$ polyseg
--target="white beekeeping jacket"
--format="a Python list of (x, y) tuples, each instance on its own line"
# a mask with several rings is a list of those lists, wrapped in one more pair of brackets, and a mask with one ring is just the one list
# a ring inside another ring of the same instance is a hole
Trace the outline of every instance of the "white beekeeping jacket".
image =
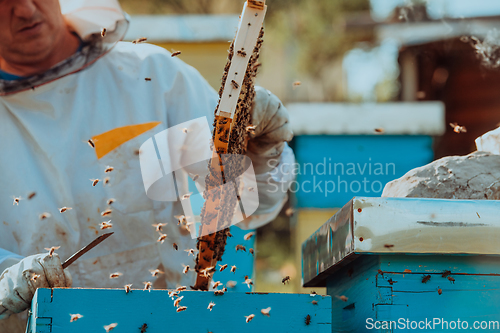
[[(151, 136), (173, 126), (201, 117), (212, 123), (218, 96), (197, 71), (161, 48), (146, 44), (118, 43), (112, 48), (114, 41), (112, 37), (104, 42), (89, 44), (70, 62), (44, 76), (14, 82), (0, 81), (0, 139), (3, 143), (0, 167), (0, 272), (21, 257), (43, 252), (51, 246), (62, 246), (57, 252), (62, 261), (104, 232), (114, 231), (114, 235), (69, 266), (75, 286), (120, 288), (132, 282), (135, 288), (142, 288), (144, 281), (155, 281), (155, 287), (170, 287), (194, 285), (194, 273), (182, 274), (182, 264), (195, 265), (184, 249), (196, 248), (195, 239), (178, 227), (174, 216), (183, 213), (180, 202), (154, 201), (146, 196), (140, 170), (138, 149)], [(281, 169), (268, 180), (268, 175), (257, 175), (260, 205), (255, 215), (241, 225), (246, 228), (255, 228), (270, 221), (277, 215), (285, 199), (285, 193), (277, 188), (287, 188), (292, 176)], [(87, 22), (80, 16), (67, 14), (66, 18), (84, 40), (93, 40), (92, 34), (100, 37), (101, 25), (91, 20)], [(106, 23), (109, 36), (123, 35), (124, 30), (115, 33), (126, 21), (120, 11), (110, 10), (114, 17)], [(163, 232), (168, 235), (164, 243), (157, 242), (158, 234), (151, 224), (168, 222)], [(282, 165), (294, 163), (293, 152), (287, 147), (281, 157)], [(159, 267), (166, 272), (161, 278), (152, 278), (150, 271)], [(101, 230), (98, 224), (110, 219), (113, 229)], [(96, 137), (96, 149), (90, 148), (86, 141)], [(109, 275), (115, 272), (124, 273), (120, 278), (110, 280)], [(22, 196), (19, 205), (13, 205), (13, 196)], [(102, 217), (102, 212), (109, 208), (113, 209), (111, 215)], [(94, 9), (90, 8), (87, 13), (99, 18)], [(115, 169), (109, 173), (103, 173), (108, 165)], [(72, 207), (64, 213), (58, 212), (61, 207)], [(89, 179), (101, 179), (95, 187)], [(82, 11), (66, 7), (67, 13)], [(42, 213), (49, 213), (50, 217), (39, 219)], [(116, 200), (110, 207), (106, 203), (111, 198)], [(196, 170), (202, 178), (204, 170)], [(174, 241), (178, 246), (178, 252), (173, 247)], [(37, 194), (28, 200), (29, 193)], [(103, 184), (107, 176), (110, 183)]]

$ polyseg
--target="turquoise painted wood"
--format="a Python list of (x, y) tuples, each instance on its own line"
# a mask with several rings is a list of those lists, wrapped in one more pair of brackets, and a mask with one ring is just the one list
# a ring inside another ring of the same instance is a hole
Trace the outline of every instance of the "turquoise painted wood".
[(294, 172), (297, 176), (297, 183), (292, 186), (292, 192), (296, 192), (298, 207), (307, 208), (326, 208), (341, 207), (355, 196), (364, 196), (375, 197), (380, 196), (386, 183), (402, 176), (411, 169), (430, 163), (433, 159), (432, 137), (423, 135), (302, 135), (294, 137), (293, 146), (297, 162)]
[[(421, 331), (443, 332), (453, 329), (472, 329), (476, 327), (489, 327), (486, 331), (500, 330), (500, 258), (492, 256), (438, 255), (362, 255), (330, 275), (327, 281), (327, 292), (332, 298), (332, 332), (396, 332), (416, 329), (416, 324)], [(451, 271), (450, 275), (443, 277), (443, 271)], [(347, 302), (341, 301), (340, 296), (347, 296)], [(428, 281), (423, 281), (423, 277), (430, 275)]]
[[(329, 296), (311, 296), (307, 294), (286, 294), (246, 293), (232, 292), (216, 297), (213, 292), (187, 291), (181, 292), (182, 299), (180, 305), (187, 306), (187, 310), (177, 313), (167, 290), (154, 290), (150, 292), (142, 290), (133, 290), (127, 294), (124, 290), (114, 289), (38, 289), (33, 300), (27, 333), (57, 333), (68, 332), (77, 333), (104, 332), (104, 326), (113, 323), (119, 324), (111, 332), (116, 333), (138, 333), (142, 324), (147, 324), (146, 333), (163, 332), (253, 332), (331, 332), (331, 300)], [(84, 317), (70, 323), (70, 314), (80, 314)], [(270, 317), (264, 316), (260, 310), (271, 306)], [(245, 316), (255, 314), (254, 319), (247, 324)], [(211, 301), (216, 304), (211, 311), (206, 308)], [(310, 325), (305, 325), (305, 319), (308, 314), (311, 318)], [(318, 304), (312, 304), (313, 299)]]

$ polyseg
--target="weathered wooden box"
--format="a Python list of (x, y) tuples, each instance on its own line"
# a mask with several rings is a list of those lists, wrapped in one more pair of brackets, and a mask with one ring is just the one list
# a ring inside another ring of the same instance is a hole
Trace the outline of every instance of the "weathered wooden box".
[(491, 331), (500, 329), (500, 241), (500, 201), (453, 200), (410, 198), (369, 198), (355, 197), (307, 240), (302, 246), (303, 262), (303, 283), (305, 287), (326, 286), (328, 295), (332, 296), (332, 332), (390, 332), (414, 329), (437, 332), (453, 329), (484, 329)]
[[(32, 302), (27, 332), (35, 333), (53, 333), (70, 332), (74, 333), (105, 332), (104, 325), (118, 324), (111, 332), (115, 333), (126, 332), (134, 333), (141, 332), (141, 327), (148, 327), (143, 331), (147, 333), (164, 332), (301, 332), (331, 332), (331, 297), (317, 295), (313, 297), (307, 294), (282, 294), (227, 292), (220, 296), (215, 296), (213, 292), (184, 291), (179, 294), (184, 297), (179, 304), (188, 308), (184, 311), (178, 313), (167, 290), (133, 290), (128, 293), (119, 289), (38, 289)], [(79, 314), (84, 317), (70, 323), (70, 314)], [(262, 315), (261, 309), (271, 307), (270, 316)], [(247, 324), (245, 316), (255, 314), (254, 318)], [(207, 308), (210, 302), (216, 303), (211, 311)], [(310, 315), (310, 323), (306, 325), (305, 318)]]

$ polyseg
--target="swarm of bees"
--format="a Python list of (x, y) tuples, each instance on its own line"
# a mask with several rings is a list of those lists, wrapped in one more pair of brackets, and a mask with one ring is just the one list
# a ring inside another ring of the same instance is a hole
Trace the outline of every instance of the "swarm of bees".
[(454, 122), (456, 123), (450, 123), (448, 124), (452, 127), (454, 132), (457, 133), (466, 133), (467, 131), (466, 127), (458, 125), (458, 123)]

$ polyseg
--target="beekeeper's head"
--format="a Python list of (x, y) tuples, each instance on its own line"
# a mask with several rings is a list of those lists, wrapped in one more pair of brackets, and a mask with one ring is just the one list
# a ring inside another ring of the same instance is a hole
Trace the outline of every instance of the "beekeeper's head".
[[(34, 63), (47, 61), (54, 52), (61, 52), (60, 47), (61, 42), (71, 34), (67, 27), (61, 11), (59, 0), (0, 0), (0, 52), (1, 62), (6, 62), (12, 65), (23, 65), (27, 63)], [(0, 68), (4, 66), (0, 62)]]

